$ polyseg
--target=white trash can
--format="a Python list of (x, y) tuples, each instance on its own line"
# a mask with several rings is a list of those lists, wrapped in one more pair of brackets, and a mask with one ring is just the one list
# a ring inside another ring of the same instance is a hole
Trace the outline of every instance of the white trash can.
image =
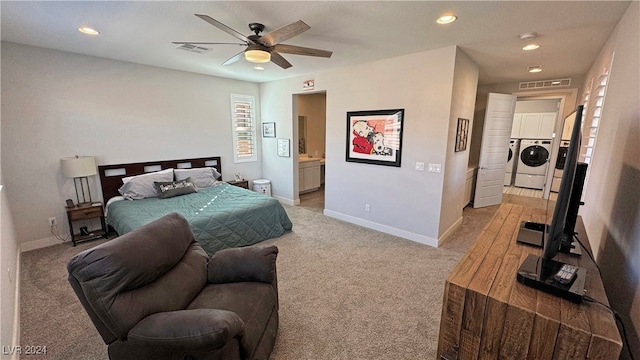
[(255, 192), (271, 196), (271, 189), (270, 180), (264, 179), (255, 179), (257, 180), (253, 180), (253, 189)]

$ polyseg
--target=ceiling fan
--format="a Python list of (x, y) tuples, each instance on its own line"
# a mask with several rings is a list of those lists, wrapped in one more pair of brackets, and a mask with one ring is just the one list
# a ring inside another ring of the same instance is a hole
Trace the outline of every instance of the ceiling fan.
[(266, 27), (259, 23), (250, 23), (249, 27), (254, 34), (246, 36), (238, 32), (207, 15), (195, 14), (199, 18), (220, 29), (240, 40), (242, 43), (193, 42), (172, 42), (175, 44), (208, 45), (221, 45), (219, 44), (247, 46), (247, 48), (224, 62), (223, 65), (229, 65), (235, 63), (244, 56), (248, 61), (256, 63), (265, 63), (270, 61), (285, 69), (292, 66), (280, 53), (330, 58), (333, 52), (329, 51), (292, 45), (282, 44), (282, 42), (306, 31), (311, 27), (301, 20), (281, 27), (260, 36)]

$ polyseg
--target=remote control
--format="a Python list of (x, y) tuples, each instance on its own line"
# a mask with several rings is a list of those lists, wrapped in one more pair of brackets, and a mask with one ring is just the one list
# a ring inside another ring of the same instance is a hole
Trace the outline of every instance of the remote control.
[(567, 264), (563, 264), (559, 271), (554, 275), (554, 279), (561, 284), (565, 285), (571, 283), (575, 277), (578, 269), (576, 266), (574, 266)]

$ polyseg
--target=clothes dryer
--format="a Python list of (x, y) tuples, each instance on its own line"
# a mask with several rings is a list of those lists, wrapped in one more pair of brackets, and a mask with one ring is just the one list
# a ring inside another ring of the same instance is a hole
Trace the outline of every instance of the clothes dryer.
[(543, 189), (544, 187), (552, 140), (525, 139), (521, 139), (520, 149), (517, 166), (515, 181), (515, 186), (536, 189)]
[(551, 187), (551, 191), (558, 193), (559, 189), (567, 154), (569, 145), (570, 145), (570, 141), (566, 140), (562, 140), (559, 147), (556, 164), (554, 170), (553, 168), (554, 173)]
[(513, 181), (513, 175), (515, 172), (517, 165), (517, 160), (519, 153), (519, 149), (520, 139), (516, 139), (512, 138), (510, 140), (508, 152), (507, 162), (504, 181), (504, 185), (508, 186), (512, 185)]

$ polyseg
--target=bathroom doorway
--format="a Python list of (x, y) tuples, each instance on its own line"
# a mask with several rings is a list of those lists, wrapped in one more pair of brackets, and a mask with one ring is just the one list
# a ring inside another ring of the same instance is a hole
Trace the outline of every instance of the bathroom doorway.
[(298, 186), (300, 206), (316, 211), (323, 212), (324, 208), (325, 171), (326, 165), (325, 153), (326, 147), (326, 92), (299, 94), (297, 98), (297, 121), (295, 125), (298, 129), (297, 149), (298, 163)]

